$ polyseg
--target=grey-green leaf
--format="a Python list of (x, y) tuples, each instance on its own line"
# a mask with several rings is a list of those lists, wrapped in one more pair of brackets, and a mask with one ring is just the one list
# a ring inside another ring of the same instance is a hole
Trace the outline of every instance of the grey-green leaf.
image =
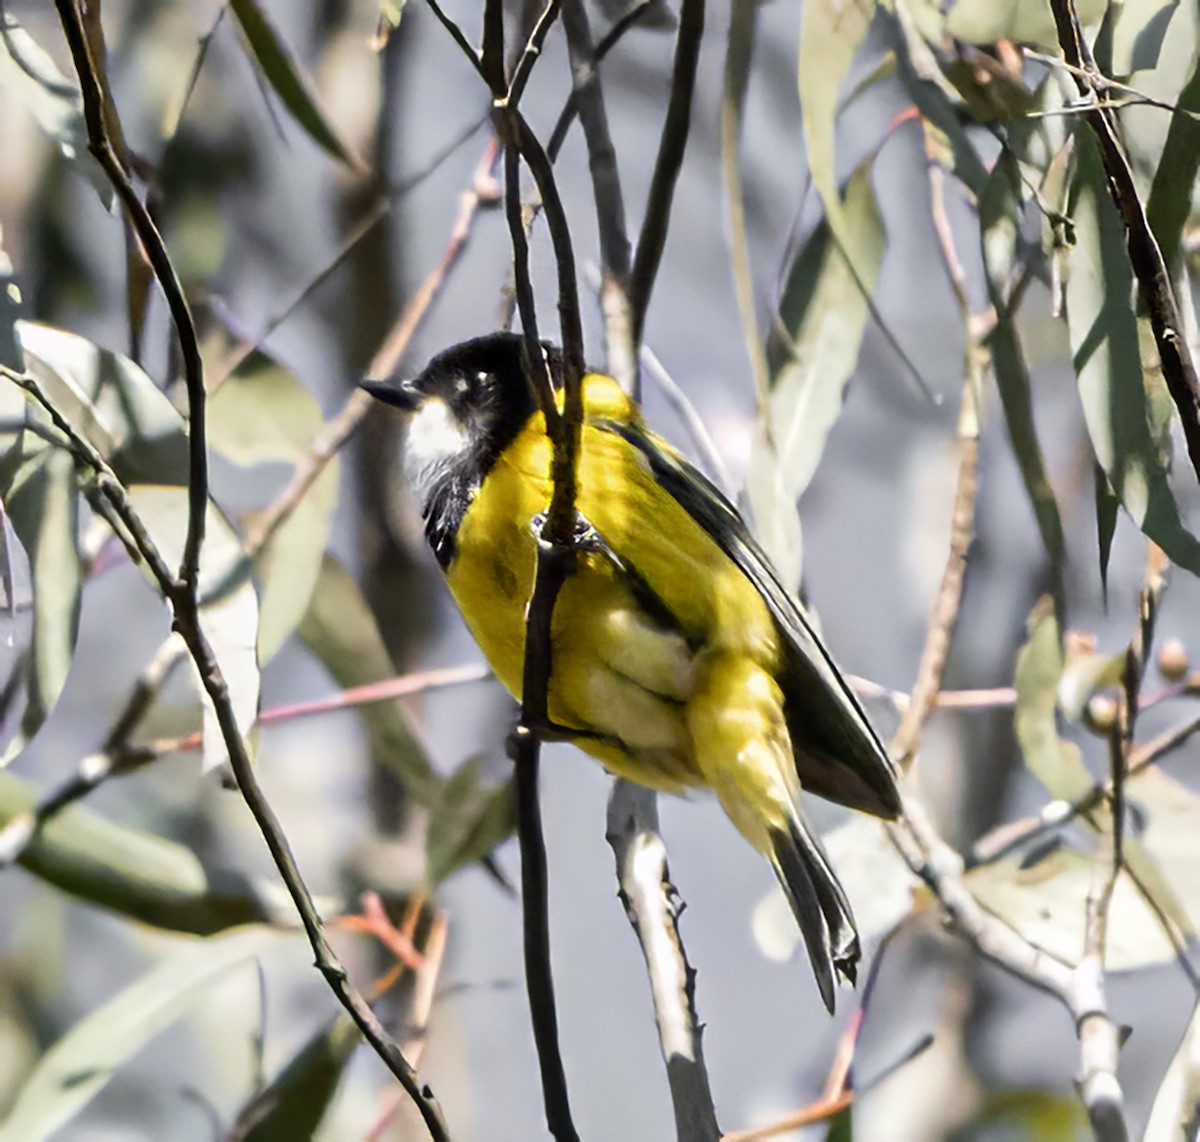
[(886, 236), (870, 183), (869, 163), (858, 168), (848, 182), (840, 208), (846, 226), (847, 246), (839, 245), (831, 229), (822, 228), (805, 244), (790, 270), (781, 305), (781, 318), (787, 333), (773, 344), (771, 390), (747, 477), (746, 490), (759, 538), (787, 585), (798, 585), (802, 563), (796, 502), (814, 475), (829, 433), (843, 406), (846, 387), (854, 371), (869, 313), (869, 299), (881, 266)]
[(516, 826), (516, 804), (513, 784), (509, 779), (497, 785), (480, 782), (483, 757), (473, 757), (464, 763), (446, 782), (431, 815), (427, 837), (427, 877), (431, 886), (435, 886), (459, 869), (485, 857), (512, 834)]
[(225, 1142), (287, 1142), (313, 1138), (337, 1091), (347, 1064), (361, 1040), (360, 1032), (349, 1016), (341, 1014), (310, 1038), (269, 1085), (243, 1107)]
[(112, 205), (113, 193), (109, 180), (89, 152), (80, 92), (76, 82), (59, 71), (52, 57), (26, 32), (12, 15), (6, 11), (0, 14), (0, 82), (26, 106), (43, 132), (52, 140), (64, 158), (69, 161), (95, 190), (107, 209)]
[[(17, 862), (32, 875), (79, 899), (158, 928), (203, 935), (253, 921), (279, 921), (290, 914), (280, 888), (258, 883), (233, 870), (209, 871), (190, 849), (152, 834), (115, 824), (80, 804), (57, 813), (22, 849)], [(0, 770), (0, 830), (27, 817), (37, 802), (35, 788), (10, 773)]]
[[(319, 403), (294, 375), (262, 354), (254, 354), (210, 397), (208, 428), (213, 448), (243, 467), (286, 464), (293, 468), (309, 455), (314, 438), (325, 425)], [(340, 463), (336, 456), (325, 465), (321, 473), (256, 555), (255, 564), (261, 585), (261, 609), (258, 634), (259, 662), (267, 663), (303, 618), (316, 583), (328, 538), (337, 496)], [(255, 513), (246, 522), (251, 533), (257, 525)]]
[(1176, 564), (1200, 575), (1200, 543), (1184, 525), (1168, 479), (1167, 464), (1151, 431), (1151, 398), (1140, 352), (1138, 324), (1132, 304), (1133, 277), (1127, 254), (1122, 223), (1110, 199), (1097, 152), (1086, 128), (1076, 132), (1078, 159), (1072, 219), (1076, 238), (1068, 256), (1069, 274), (1066, 289), (1068, 327), (1085, 419), (1095, 454), (1121, 504), (1147, 537), (1157, 543)]
[(259, 925), (184, 946), (78, 1023), (50, 1048), (23, 1086), (9, 1115), (0, 1126), (0, 1142), (40, 1142), (73, 1118), (108, 1083), (123, 1064), (199, 1000), (205, 987), (264, 951), (280, 939), (279, 933)]

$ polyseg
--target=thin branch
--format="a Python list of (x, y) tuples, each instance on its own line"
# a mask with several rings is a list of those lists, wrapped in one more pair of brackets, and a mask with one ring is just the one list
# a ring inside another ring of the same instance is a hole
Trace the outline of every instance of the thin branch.
[[(551, 520), (562, 519), (564, 508), (573, 525), (575, 488), (575, 453), (557, 408), (545, 358), (537, 341), (536, 312), (528, 262), (528, 247), (520, 205), (520, 156), (514, 141), (505, 150), (506, 213), (513, 248), (515, 293), (528, 348), (526, 356), (533, 386), (540, 400), (553, 447), (553, 497), (543, 534), (539, 537), (534, 589), (527, 609), (520, 723), (510, 737), (509, 751), (515, 767), (521, 866), (525, 977), (540, 1068), (546, 1117), (551, 1134), (560, 1142), (573, 1142), (579, 1138), (573, 1124), (559, 1040), (549, 943), (548, 878), (538, 794), (540, 743), (534, 728), (548, 724), (548, 691), (551, 668), (551, 620), (556, 599), (573, 565), (572, 526), (567, 527), (565, 545), (555, 544), (561, 524), (551, 531)], [(505, 114), (514, 118), (520, 113), (509, 109)]]
[(677, 925), (683, 905), (670, 880), (666, 849), (660, 836), (655, 792), (619, 779), (610, 794), (606, 838), (614, 853), (620, 897), (645, 957), (656, 1017), (660, 1046), (666, 1066), (679, 1142), (717, 1142), (721, 1137), (702, 1049), (702, 1031), (695, 1008), (695, 972), (688, 960)]
[(480, 55), (471, 45), (460, 28), (443, 10), (437, 0), (427, 0), (428, 6), (447, 31), (484, 82), (488, 85), (488, 77), (484, 72)]
[(437, 1101), (428, 1087), (423, 1085), (355, 987), (325, 939), (320, 916), (300, 873), (284, 833), (262, 790), (236, 719), (221, 668), (199, 622), (197, 601), (190, 592), (182, 591), (121, 484), (99, 452), (61, 415), (33, 378), (0, 366), (0, 373), (15, 381), (43, 406), (69, 440), (75, 456), (94, 472), (97, 485), (111, 504), (155, 578), (172, 611), (175, 630), (187, 646), (215, 712), (234, 776), (292, 899), (314, 952), (316, 965), (373, 1048), (414, 1100), (435, 1142), (449, 1138)]
[(979, 342), (977, 324), (973, 318), (964, 278), (945, 211), (943, 169), (931, 162), (928, 167), (931, 195), (931, 211), (947, 272), (959, 304), (964, 329), (965, 351), (965, 374), (957, 429), (959, 464), (951, 523), (951, 534), (946, 563), (932, 612), (912, 694), (891, 743), (892, 755), (903, 770), (907, 768), (917, 753), (924, 724), (936, 704), (962, 597), (968, 552), (972, 537), (978, 481), (979, 435), (978, 402), (988, 355)]
[(1060, 46), (1080, 93), (1090, 105), (1082, 114), (1095, 135), (1105, 169), (1109, 191), (1123, 221), (1130, 262), (1138, 282), (1141, 299), (1149, 315), (1167, 387), (1179, 414), (1193, 468), (1200, 479), (1200, 386), (1167, 266), (1148, 221), (1120, 140), (1119, 124), (1112, 110), (1099, 106), (1099, 97), (1107, 83), (1097, 67), (1089, 47), (1083, 37), (1073, 0), (1051, 0)]
[(78, 0), (55, 0), (79, 81), (88, 136), (88, 149), (105, 172), (123, 206), (162, 289), (175, 327), (182, 359), (189, 412), (189, 442), (188, 525), (178, 577), (181, 587), (196, 601), (198, 589), (200, 553), (203, 542), (208, 500), (208, 477), (203, 366), (190, 310), (161, 235), (144, 203), (139, 198), (113, 144), (104, 112), (104, 88), (97, 62), (93, 59)]
[(665, 244), (670, 218), (675, 186), (681, 169), (690, 125), (691, 109), (705, 16), (705, 0), (682, 0), (670, 96), (641, 230), (630, 278), (629, 293), (632, 316), (634, 344), (641, 344), (649, 301)]
[(558, 16), (562, 0), (548, 0), (531, 32), (522, 54), (518, 60), (504, 98), (505, 104), (513, 108), (518, 107), (546, 37)]
[[(490, 140), (476, 169), (471, 188), (462, 194), (458, 213), (446, 246), (439, 260), (409, 299), (395, 323), (367, 366), (367, 377), (385, 376), (395, 371), (405, 351), (466, 245), (479, 210), (496, 202), (496, 193), (491, 174), (498, 152), (495, 140)], [(297, 464), (287, 485), (267, 508), (256, 516), (245, 537), (246, 550), (252, 556), (264, 546), (291, 514), (375, 403), (365, 391), (356, 389), (335, 416), (328, 421), (314, 440), (307, 455)]]
[(573, 78), (570, 106), (577, 108), (586, 143), (595, 204), (601, 263), (601, 295), (605, 320), (608, 368), (628, 392), (635, 392), (637, 371), (627, 287), (631, 261), (631, 246), (626, 227), (625, 209), (614, 144), (611, 136), (590, 26), (583, 0), (566, 0), (562, 13)]

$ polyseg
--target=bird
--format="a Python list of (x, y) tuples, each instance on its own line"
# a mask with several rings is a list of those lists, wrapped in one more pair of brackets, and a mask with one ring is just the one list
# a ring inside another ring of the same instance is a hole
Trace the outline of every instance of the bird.
[[(576, 496), (578, 550), (553, 610), (546, 714), (553, 726), (612, 773), (668, 794), (710, 788), (741, 835), (770, 862), (799, 925), (822, 1000), (832, 1015), (836, 980), (853, 985), (862, 947), (846, 892), (801, 807), (801, 790), (888, 820), (900, 815), (896, 766), (798, 600), (785, 588), (735, 506), (679, 452), (647, 427), (639, 407), (610, 375), (590, 370), (582, 378), (583, 407)], [(409, 413), (402, 468), (423, 513), (425, 534), (465, 623), (500, 681), (519, 702), (522, 691), (526, 612), (534, 581), (540, 528), (553, 495), (551, 439), (528, 378), (525, 337), (497, 331), (459, 343), (435, 356), (415, 378), (396, 376), (362, 382), (372, 396)], [(562, 404), (563, 352), (546, 341), (538, 344)]]

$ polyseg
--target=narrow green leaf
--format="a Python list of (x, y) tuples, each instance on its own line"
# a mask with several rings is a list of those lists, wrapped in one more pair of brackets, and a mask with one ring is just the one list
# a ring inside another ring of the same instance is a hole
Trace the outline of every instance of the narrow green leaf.
[[(235, 925), (258, 921), (277, 922), (289, 913), (280, 888), (256, 883), (234, 869), (209, 872), (190, 849), (155, 835), (113, 823), (79, 804), (63, 810), (30, 840), (17, 862), (32, 875), (79, 899), (158, 928), (201, 935), (214, 933)], [(0, 769), (0, 829), (31, 812), (39, 798), (33, 786)]]
[(1053, 593), (1059, 613), (1063, 610), (1065, 545), (1058, 503), (1046, 472), (1044, 458), (1033, 415), (1032, 388), (1013, 314), (1007, 304), (1006, 293), (1015, 264), (1021, 213), (1020, 172), (1011, 151), (1003, 151), (999, 157), (978, 204), (985, 270), (989, 296), (996, 312), (996, 324), (988, 340), (1007, 430), (1050, 566)]
[[(213, 447), (233, 462), (248, 468), (284, 463), (293, 467), (309, 454), (314, 438), (325, 425), (319, 404), (293, 374), (261, 354), (254, 354), (210, 397), (208, 428)], [(261, 608), (258, 633), (258, 653), (261, 664), (270, 660), (303, 617), (316, 584), (328, 538), (337, 496), (340, 460), (334, 457), (254, 560), (261, 585)], [(252, 512), (248, 522), (252, 529), (255, 517)]]
[(1094, 495), (1097, 531), (1099, 570), (1103, 595), (1107, 602), (1107, 575), (1120, 504), (1119, 500), (1113, 493), (1103, 469), (1098, 463), (1093, 463)]
[(72, 661), (77, 637), (83, 575), (79, 547), (79, 519), (74, 460), (68, 452), (51, 447), (37, 448), (33, 462), (20, 467), (13, 483), (2, 491), (9, 518), (27, 553), (31, 572), (34, 604), (32, 638), (28, 666), (26, 705), (21, 724), (21, 737), (28, 741), (42, 725), (63, 689)]
[(836, 124), (841, 86), (867, 33), (875, 8), (873, 0), (809, 0), (802, 6), (798, 72), (798, 84), (807, 157), (813, 184), (821, 198), (833, 235), (846, 247), (853, 241), (852, 228), (844, 215), (838, 184), (835, 150)]
[(1127, 80), (1135, 72), (1143, 72), (1157, 67), (1168, 30), (1180, 5), (1178, 0), (1122, 0), (1122, 4), (1111, 6), (1115, 17), (1112, 21), (1112, 57), (1110, 61), (1098, 60), (1104, 74)]
[(832, 1117), (829, 1123), (824, 1142), (852, 1142), (853, 1138), (852, 1111), (851, 1107), (847, 1106)]
[[(1056, 27), (1048, 0), (1007, 0), (1001, 4), (993, 0), (957, 0), (948, 7), (945, 31), (952, 37), (965, 43), (987, 46), (1003, 39), (1035, 45), (1054, 52), (1058, 51)], [(1108, 0), (1076, 0), (1075, 7), (1081, 21), (1086, 25), (1098, 20), (1104, 12)]]
[(177, 409), (141, 368), (126, 357), (103, 348), (74, 333), (38, 323), (20, 321), (17, 328), (28, 369), (63, 416), (101, 453), (124, 483), (186, 484), (188, 477), (186, 426)]
[(788, 338), (778, 338), (773, 346), (774, 364), (769, 401), (752, 456), (746, 488), (759, 539), (787, 585), (799, 584), (802, 558), (796, 502), (814, 475), (829, 433), (843, 406), (845, 391), (857, 361), (869, 313), (869, 298), (881, 266), (886, 236), (871, 187), (868, 163), (857, 169), (848, 182), (841, 208), (849, 243), (843, 247), (819, 234), (806, 244), (790, 270), (781, 311)]
[(51, 1047), (25, 1083), (9, 1116), (0, 1125), (0, 1142), (40, 1142), (77, 1115), (110, 1081), (120, 1067), (199, 1000), (205, 986), (225, 976), (230, 970), (264, 952), (281, 937), (278, 932), (257, 925), (185, 946), (82, 1020)]
[[(381, 681), (394, 676), (396, 672), (372, 613), (354, 579), (334, 557), (326, 553), (308, 610), (296, 631), (341, 687), (348, 688)], [(367, 704), (358, 709), (369, 734), (374, 758), (394, 771), (415, 801), (427, 806), (436, 805), (441, 782), (409, 726), (398, 700)]]
[(981, 193), (988, 176), (988, 170), (965, 127), (960, 110), (961, 104), (940, 70), (936, 58), (914, 29), (907, 31), (901, 11), (889, 11), (885, 5), (879, 9), (884, 15), (882, 25), (888, 45), (895, 53), (899, 66), (898, 74), (906, 94), (915, 104), (923, 119), (937, 129), (949, 141), (953, 172), (956, 178), (974, 194)]
[[(210, 500), (200, 567), (201, 623), (222, 672), (239, 729), (253, 752), (260, 691), (260, 674), (257, 655), (258, 602), (253, 581), (249, 576), (240, 539), (220, 510)], [(188, 518), (188, 495), (186, 487), (134, 485), (127, 489), (131, 500), (169, 566), (177, 565), (182, 557)], [(206, 772), (225, 763), (229, 758), (213, 707), (195, 669), (192, 673), (203, 712), (203, 766)]]
[(1167, 465), (1152, 435), (1148, 385), (1153, 379), (1145, 375), (1139, 347), (1138, 323), (1132, 307), (1133, 278), (1125, 245), (1123, 227), (1110, 198), (1099, 159), (1087, 128), (1076, 132), (1078, 158), (1072, 219), (1076, 240), (1069, 253), (1066, 292), (1068, 327), (1085, 419), (1095, 454), (1121, 504), (1146, 536), (1158, 544), (1176, 564), (1200, 575), (1200, 543), (1185, 527), (1167, 478)]
[(313, 1138), (337, 1091), (347, 1064), (361, 1040), (360, 1032), (349, 1016), (342, 1014), (308, 1040), (271, 1083), (244, 1107), (224, 1142), (288, 1142)]
[(514, 788), (510, 779), (498, 785), (483, 785), (480, 780), (483, 757), (477, 756), (466, 761), (446, 782), (431, 815), (427, 837), (427, 875), (430, 885), (435, 887), (457, 870), (485, 857), (514, 832), (516, 825), (516, 808)]
[(319, 107), (308, 80), (279, 33), (256, 0), (231, 0), (230, 5), (242, 29), (251, 52), (263, 75), (295, 120), (322, 149), (357, 173), (364, 173), (363, 164), (340, 138)]
[(1193, 68), (1189, 78), (1178, 95), (1163, 149), (1155, 171), (1146, 206), (1147, 219), (1173, 277), (1182, 263), (1182, 237), (1185, 224), (1192, 211), (1193, 194), (1200, 167), (1200, 120), (1196, 117), (1200, 110), (1200, 49), (1193, 54)]

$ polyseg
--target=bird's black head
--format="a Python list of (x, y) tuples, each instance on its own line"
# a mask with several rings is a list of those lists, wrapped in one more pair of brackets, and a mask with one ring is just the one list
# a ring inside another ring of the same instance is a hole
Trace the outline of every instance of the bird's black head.
[[(362, 387), (378, 399), (411, 412), (404, 464), (409, 481), (425, 506), (448, 480), (478, 484), (536, 409), (523, 366), (524, 339), (518, 334), (499, 332), (457, 344), (434, 357), (416, 378), (364, 382)], [(543, 345), (551, 375), (557, 382), (561, 376), (561, 354), (553, 346)]]

